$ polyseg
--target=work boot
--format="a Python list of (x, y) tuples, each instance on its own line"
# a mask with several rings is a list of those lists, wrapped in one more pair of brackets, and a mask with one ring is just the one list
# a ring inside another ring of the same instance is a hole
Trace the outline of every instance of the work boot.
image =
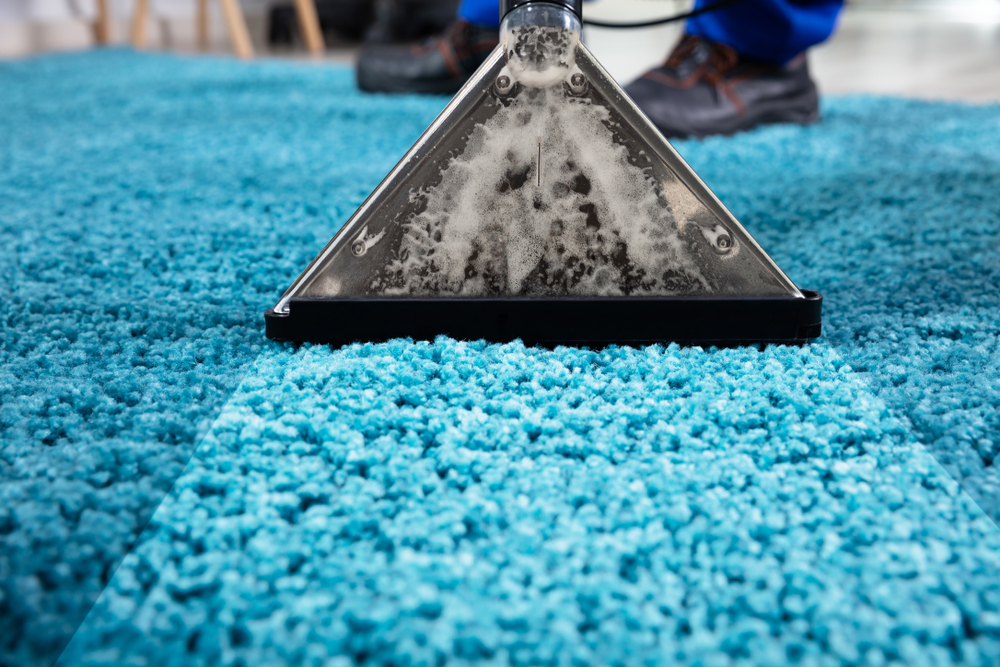
[(784, 66), (743, 56), (727, 45), (711, 42), (700, 37), (687, 35), (680, 42), (662, 66), (648, 72), (625, 88), (626, 92), (666, 137), (680, 137), (728, 134), (749, 129), (761, 124), (786, 122), (804, 124), (816, 121), (819, 116), (817, 89), (810, 76), (805, 55), (800, 55)]
[(360, 89), (371, 92), (404, 92), (434, 94), (454, 94), (486, 59), (499, 42), (499, 29), (479, 26), (459, 19), (441, 35), (431, 38), (417, 46), (399, 46), (376, 44), (365, 45), (359, 52), (357, 68), (357, 79)]

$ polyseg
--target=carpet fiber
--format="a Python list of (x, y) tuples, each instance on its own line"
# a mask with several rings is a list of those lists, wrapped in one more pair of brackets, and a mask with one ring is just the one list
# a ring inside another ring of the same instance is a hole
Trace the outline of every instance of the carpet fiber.
[(794, 280), (825, 295), (825, 338), (804, 348), (544, 350), (451, 341), (297, 349), (263, 340), (261, 315), (438, 112), (444, 100), (360, 95), (347, 69), (155, 56), (109, 51), (0, 64), (0, 280), (3, 335), (0, 362), (0, 664), (51, 664), (81, 624), (61, 663), (180, 665), (743, 664), (1000, 665), (1000, 477), (993, 462), (1000, 449), (1000, 109), (862, 97), (827, 100), (820, 125), (771, 128), (729, 138), (677, 143), (677, 148)]

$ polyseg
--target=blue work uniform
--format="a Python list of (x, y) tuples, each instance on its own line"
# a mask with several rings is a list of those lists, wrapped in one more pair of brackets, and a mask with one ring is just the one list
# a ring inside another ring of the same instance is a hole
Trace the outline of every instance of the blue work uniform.
[[(827, 39), (834, 31), (839, 14), (844, 4), (843, 0), (748, 0), (742, 3), (696, 16), (687, 21), (685, 32), (728, 45), (744, 56), (784, 64), (809, 48)], [(477, 25), (499, 26), (499, 4), (497, 0), (462, 0), (459, 10), (459, 17)], [(696, 0), (695, 8), (704, 7), (718, 0)]]

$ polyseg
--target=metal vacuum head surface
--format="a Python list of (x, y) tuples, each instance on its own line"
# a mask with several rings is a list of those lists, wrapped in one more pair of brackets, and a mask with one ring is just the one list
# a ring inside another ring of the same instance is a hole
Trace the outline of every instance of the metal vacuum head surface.
[(442, 333), (457, 338), (549, 344), (632, 344), (671, 341), (698, 343), (801, 342), (819, 335), (821, 298), (815, 292), (801, 292), (760, 247), (581, 44), (579, 18), (565, 6), (527, 2), (506, 15), (500, 45), (381, 184), (265, 316), (269, 338), (339, 344), (402, 337), (431, 338)]

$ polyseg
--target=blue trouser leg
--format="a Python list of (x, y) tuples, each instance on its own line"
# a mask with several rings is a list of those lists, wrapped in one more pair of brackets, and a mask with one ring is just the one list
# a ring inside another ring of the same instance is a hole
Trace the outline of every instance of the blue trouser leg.
[[(686, 30), (688, 34), (697, 35), (712, 41), (724, 43), (743, 55), (772, 62), (785, 63), (809, 48), (827, 39), (834, 30), (844, 0), (750, 0), (733, 6), (699, 15), (688, 20)], [(697, 0), (695, 7), (702, 7), (716, 0)]]
[[(687, 22), (687, 32), (729, 45), (743, 55), (781, 63), (787, 62), (806, 49), (827, 39), (833, 31), (844, 0), (749, 0), (743, 3), (697, 16)], [(458, 13), (459, 17), (472, 23), (489, 26), (499, 26), (499, 4), (497, 0), (462, 0)], [(701, 7), (718, 0), (697, 0), (695, 7)]]
[(472, 23), (487, 26), (499, 27), (499, 0), (462, 0), (458, 10), (458, 17)]

